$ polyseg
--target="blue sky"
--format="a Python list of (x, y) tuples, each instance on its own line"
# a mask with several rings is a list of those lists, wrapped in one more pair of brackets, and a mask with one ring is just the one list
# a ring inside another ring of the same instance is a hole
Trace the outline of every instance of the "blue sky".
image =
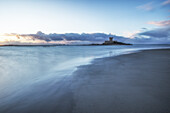
[(162, 26), (161, 22), (169, 22), (170, 15), (169, 0), (0, 0), (0, 33), (8, 33), (29, 34), (33, 34), (37, 32), (37, 31), (41, 31), (48, 34), (49, 33), (111, 33), (115, 35), (123, 36), (128, 37), (134, 33), (142, 32), (144, 30), (150, 30), (158, 28)]

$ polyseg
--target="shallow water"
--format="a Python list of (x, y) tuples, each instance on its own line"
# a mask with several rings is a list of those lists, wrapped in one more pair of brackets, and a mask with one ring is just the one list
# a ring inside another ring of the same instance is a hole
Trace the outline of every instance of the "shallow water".
[[(19, 47), (15, 46), (11, 47), (0, 47), (0, 112), (8, 112), (19, 111), (22, 109), (28, 110), (39, 103), (37, 107), (36, 105), (36, 110), (45, 106), (50, 103), (50, 107), (46, 108), (46, 112), (55, 107), (57, 103), (55, 99), (58, 95), (62, 95), (61, 91), (68, 91), (68, 86), (73, 83), (67, 79), (72, 77), (71, 73), (75, 71), (77, 66), (88, 64), (95, 58), (120, 55), (121, 54), (126, 54), (140, 50), (150, 49), (165, 48), (170, 48), (170, 45), (136, 45), (128, 46), (121, 46), (57, 46), (45, 47), (41, 46), (33, 47)], [(65, 82), (65, 84), (60, 84), (60, 82)]]

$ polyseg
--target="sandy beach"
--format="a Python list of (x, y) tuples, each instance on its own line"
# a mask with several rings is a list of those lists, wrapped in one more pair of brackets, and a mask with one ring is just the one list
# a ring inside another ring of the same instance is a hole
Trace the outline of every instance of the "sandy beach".
[(58, 82), (54, 84), (50, 84), (50, 89), (44, 84), (39, 84), (36, 86), (41, 86), (40, 89), (33, 87), (29, 91), (22, 93), (17, 93), (10, 97), (7, 97), (6, 101), (1, 99), (0, 106), (0, 113), (169, 113), (170, 111), (170, 73), (170, 49), (163, 49), (161, 50), (149, 50), (141, 51), (137, 53), (128, 54), (114, 57), (101, 58), (94, 60), (90, 65), (79, 66), (72, 76), (68, 76)]
[(74, 96), (75, 106), (72, 113), (169, 113), (170, 111), (170, 80), (170, 52), (169, 48), (164, 50), (148, 50), (136, 53), (108, 58), (97, 59), (90, 65), (79, 67), (79, 70), (74, 74), (80, 77), (74, 81), (73, 90)]

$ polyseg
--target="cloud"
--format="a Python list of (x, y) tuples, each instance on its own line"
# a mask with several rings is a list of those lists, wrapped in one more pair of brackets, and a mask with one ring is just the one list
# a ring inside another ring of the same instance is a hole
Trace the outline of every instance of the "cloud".
[(170, 27), (163, 27), (165, 28), (160, 28), (148, 31), (140, 33), (139, 34), (139, 35), (148, 36), (152, 38), (165, 38), (170, 39)]
[(158, 26), (170, 26), (170, 20), (165, 20), (167, 21), (153, 21), (147, 23), (150, 24)]
[(60, 41), (73, 42), (71, 43), (76, 42), (74, 43), (78, 42), (81, 43), (79, 42), (94, 43), (101, 43), (106, 40), (108, 40), (108, 37), (112, 37), (111, 36), (120, 41), (124, 41), (128, 39), (128, 38), (123, 37), (110, 34), (100, 33), (89, 33), (91, 34), (85, 33), (80, 34), (76, 33), (72, 33), (58, 34), (54, 33), (46, 34), (40, 31), (39, 31), (35, 34), (17, 34), (17, 35), (20, 39), (22, 36), (22, 38), (35, 41), (40, 40), (46, 41), (47, 43), (53, 41), (53, 42), (58, 41)]
[(129, 43), (144, 44), (170, 44), (170, 27), (164, 27), (155, 29), (151, 30), (148, 30), (143, 32), (137, 33), (133, 39), (129, 40)]
[(170, 0), (167, 0), (163, 2), (162, 5), (166, 5), (170, 4)]
[(156, 1), (147, 3), (143, 5), (138, 6), (137, 9), (140, 9), (146, 11), (150, 11), (158, 9), (160, 9), (164, 8), (169, 10), (170, 2), (170, 0), (165, 0), (164, 2), (160, 2)]
[[(145, 28), (141, 30), (130, 33), (127, 34), (131, 36), (132, 37), (123, 36), (119, 36), (111, 34), (99, 33), (84, 33), (80, 34), (76, 33), (70, 33), (60, 34), (54, 33), (46, 34), (40, 31), (35, 34), (14, 34), (15, 36), (20, 38), (15, 38), (18, 40), (8, 40), (7, 39), (6, 44), (26, 44), (30, 45), (34, 44), (38, 45), (39, 44), (85, 44), (98, 43), (102, 43), (110, 37), (114, 37), (115, 40), (127, 43), (138, 44), (170, 44), (170, 28), (169, 26), (167, 27), (163, 27), (155, 29), (149, 30)], [(9, 34), (8, 34), (9, 36), (11, 35)]]
[(139, 6), (136, 8), (141, 9), (146, 11), (150, 11), (154, 9), (153, 4), (153, 2), (149, 2), (149, 3)]
[(63, 40), (64, 37), (62, 35), (58, 35), (54, 33), (55, 34), (50, 33), (52, 34), (45, 34), (40, 31), (39, 31), (35, 34), (21, 34), (17, 36), (22, 37), (34, 40), (43, 40), (47, 42), (52, 41), (58, 41)]
[(122, 36), (127, 37), (131, 39), (132, 39), (136, 37), (136, 33), (137, 34), (141, 32), (141, 30), (139, 30), (131, 32), (127, 31), (129, 32), (124, 32), (124, 35)]

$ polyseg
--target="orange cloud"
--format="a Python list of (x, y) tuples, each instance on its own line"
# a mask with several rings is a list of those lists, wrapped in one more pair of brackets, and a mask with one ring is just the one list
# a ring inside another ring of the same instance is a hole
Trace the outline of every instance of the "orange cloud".
[(165, 20), (167, 21), (153, 21), (146, 23), (149, 24), (150, 24), (158, 26), (170, 26), (170, 20)]

